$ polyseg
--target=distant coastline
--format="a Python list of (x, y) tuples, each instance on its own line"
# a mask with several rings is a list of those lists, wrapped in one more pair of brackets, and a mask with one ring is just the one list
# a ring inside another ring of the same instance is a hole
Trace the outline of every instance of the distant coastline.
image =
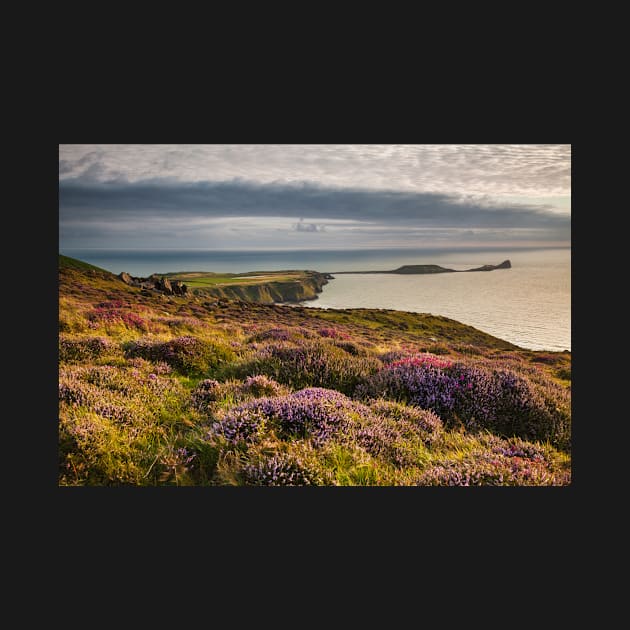
[(480, 267), (464, 270), (457, 270), (436, 265), (405, 265), (393, 270), (389, 270), (349, 271), (343, 271), (331, 272), (336, 275), (347, 274), (424, 274), (449, 273), (458, 273), (482, 271), (491, 271), (497, 269), (506, 269), (511, 268), (511, 261), (508, 259), (497, 265), (484, 265)]

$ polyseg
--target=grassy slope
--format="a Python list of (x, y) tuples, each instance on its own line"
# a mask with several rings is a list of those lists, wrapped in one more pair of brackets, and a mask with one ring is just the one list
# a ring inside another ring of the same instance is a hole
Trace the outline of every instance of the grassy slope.
[[(309, 348), (331, 362), (333, 379), (328, 373), (320, 384), (349, 394), (347, 375), (365, 377), (379, 353), (397, 351), (429, 352), (448, 359), (511, 366), (535, 382), (570, 389), (571, 354), (527, 350), (445, 317), (399, 311), (362, 309), (327, 310), (225, 301), (213, 306), (201, 296), (188, 297), (145, 295), (105, 270), (60, 255), (60, 371), (66, 398), (60, 404), (60, 484), (70, 485), (244, 484), (243, 462), (261, 462), (273, 452), (318, 466), (328, 483), (389, 485), (410, 484), (430, 465), (445, 461), (466, 461), (480, 449), (489, 448), (481, 437), (460, 430), (446, 431), (437, 446), (414, 446), (414, 465), (402, 468), (355, 445), (336, 442), (319, 451), (303, 441), (268, 437), (263, 444), (236, 451), (206, 438), (211, 421), (219, 420), (237, 404), (256, 397), (247, 389), (245, 377), (261, 373), (280, 381), (280, 393), (289, 393), (302, 387), (293, 372), (279, 363), (271, 371), (259, 353), (278, 344)], [(139, 339), (165, 342), (188, 335), (206, 344), (206, 354), (183, 364), (129, 355), (129, 343)], [(219, 380), (220, 394), (203, 413), (191, 405), (191, 392), (205, 376)], [(548, 446), (552, 474), (566, 474), (569, 456)], [(157, 393), (150, 388), (158, 385), (166, 389)], [(96, 338), (103, 340), (98, 348), (93, 348)]]
[(111, 274), (106, 270), (77, 259), (69, 257), (63, 255), (59, 255), (59, 269), (76, 269), (84, 271), (96, 271), (107, 274)]

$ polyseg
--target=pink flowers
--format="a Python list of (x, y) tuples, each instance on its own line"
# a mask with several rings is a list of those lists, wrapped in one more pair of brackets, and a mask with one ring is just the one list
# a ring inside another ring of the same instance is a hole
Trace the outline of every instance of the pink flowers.
[[(142, 331), (148, 331), (148, 322), (136, 314), (128, 310), (123, 310), (118, 307), (112, 307), (100, 305), (87, 313), (87, 317), (92, 324), (107, 323), (121, 323), (130, 328), (135, 328)], [(113, 304), (123, 304), (119, 301), (114, 302), (109, 302), (101, 303), (106, 305)]]
[(322, 328), (318, 330), (319, 335), (323, 337), (335, 339), (341, 339), (346, 340), (350, 339), (350, 336), (344, 332), (336, 328)]
[(421, 367), (428, 366), (443, 369), (451, 368), (454, 364), (453, 360), (446, 359), (429, 353), (425, 353), (400, 359), (389, 364), (388, 367), (393, 368), (400, 366), (416, 366)]

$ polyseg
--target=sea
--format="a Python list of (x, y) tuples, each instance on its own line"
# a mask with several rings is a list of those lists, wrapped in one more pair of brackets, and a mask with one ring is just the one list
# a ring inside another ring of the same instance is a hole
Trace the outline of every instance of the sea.
[(428, 275), (358, 274), (337, 275), (325, 285), (317, 300), (302, 303), (309, 308), (381, 308), (440, 315), (457, 320), (527, 349), (560, 351), (571, 350), (571, 248), (519, 249), (468, 248), (464, 249), (290, 250), (272, 251), (61, 249), (60, 253), (98, 266), (117, 274), (124, 271), (133, 276), (145, 277), (154, 273), (192, 271), (234, 272), (304, 269), (327, 272), (391, 270), (403, 265), (432, 264), (459, 270), (511, 260), (512, 268), (484, 272)]

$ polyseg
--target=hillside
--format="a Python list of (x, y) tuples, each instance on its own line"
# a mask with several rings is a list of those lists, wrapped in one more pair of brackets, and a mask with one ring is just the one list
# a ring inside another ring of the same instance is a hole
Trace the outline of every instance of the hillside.
[(170, 295), (131, 286), (109, 271), (59, 256), (59, 485), (564, 485), (570, 482), (570, 399), (571, 353), (532, 352), (445, 317), (391, 310), (354, 309), (326, 310), (258, 303), (190, 291), (189, 295)]

